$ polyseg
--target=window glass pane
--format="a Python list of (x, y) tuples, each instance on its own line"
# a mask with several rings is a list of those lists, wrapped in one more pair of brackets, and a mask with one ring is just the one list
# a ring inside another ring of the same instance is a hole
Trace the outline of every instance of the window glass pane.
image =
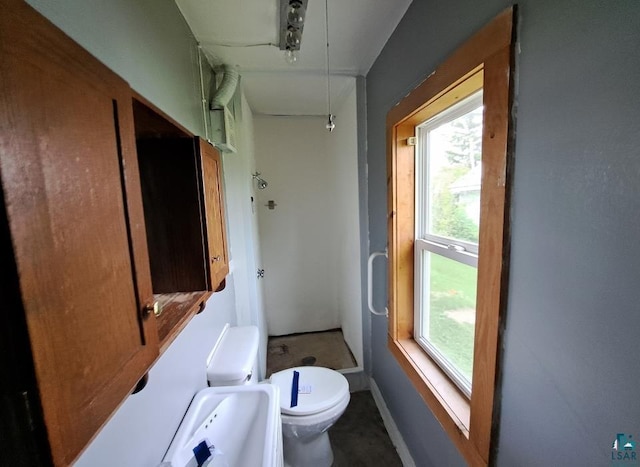
[(428, 133), (428, 175), (429, 201), (428, 232), (432, 234), (477, 243), (479, 231), (481, 174), (482, 120), (482, 105), (448, 122), (431, 129)]
[(466, 380), (470, 386), (473, 364), (473, 351), (476, 307), (477, 269), (428, 251), (423, 250), (423, 271), (422, 275), (424, 283), (422, 301), (422, 338), (426, 340), (443, 356), (447, 363), (455, 368)]

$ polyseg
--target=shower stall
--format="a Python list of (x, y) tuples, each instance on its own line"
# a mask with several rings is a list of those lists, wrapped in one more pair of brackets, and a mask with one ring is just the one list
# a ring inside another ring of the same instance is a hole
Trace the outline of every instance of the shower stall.
[(336, 112), (336, 129), (330, 133), (326, 129), (326, 116), (273, 116), (257, 115), (254, 120), (256, 165), (260, 172), (253, 175), (256, 185), (255, 208), (258, 214), (262, 261), (265, 304), (269, 335), (276, 336), (340, 329), (355, 360), (355, 368), (363, 367), (359, 213), (357, 155), (356, 92), (354, 78), (347, 78), (353, 81)]

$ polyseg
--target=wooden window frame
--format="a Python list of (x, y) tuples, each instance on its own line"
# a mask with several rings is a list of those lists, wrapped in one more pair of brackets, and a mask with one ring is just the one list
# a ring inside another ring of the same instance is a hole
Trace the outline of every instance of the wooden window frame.
[[(420, 394), (466, 460), (471, 465), (487, 465), (490, 460), (492, 427), (497, 411), (495, 402), (500, 328), (506, 301), (509, 243), (508, 227), (509, 157), (512, 147), (512, 91), (514, 28), (515, 6), (504, 11), (462, 45), (423, 82), (389, 111), (386, 123), (387, 139), (389, 268), (389, 348)], [(478, 290), (474, 346), (473, 387), (471, 397), (467, 398), (451, 380), (414, 340), (414, 243), (415, 233), (414, 146), (409, 144), (408, 138), (413, 137), (417, 125), (468, 95), (470, 87), (477, 86), (478, 75), (482, 81), (484, 112), (482, 152), (482, 176), (478, 274)]]

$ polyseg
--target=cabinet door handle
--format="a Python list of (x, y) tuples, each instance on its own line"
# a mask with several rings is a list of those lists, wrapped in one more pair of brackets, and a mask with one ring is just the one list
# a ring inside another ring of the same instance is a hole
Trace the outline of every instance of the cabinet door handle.
[(221, 260), (221, 256), (219, 255), (217, 256), (216, 256), (212, 258), (211, 257), (211, 262), (217, 262)]
[(152, 312), (157, 318), (158, 315), (159, 317), (162, 312), (162, 306), (161, 308), (159, 301), (155, 301), (151, 304), (146, 304), (143, 310), (145, 318), (146, 317), (150, 316)]

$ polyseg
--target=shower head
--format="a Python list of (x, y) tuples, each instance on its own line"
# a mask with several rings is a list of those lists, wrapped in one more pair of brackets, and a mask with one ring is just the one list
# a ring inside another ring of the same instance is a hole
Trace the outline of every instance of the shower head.
[(261, 173), (257, 172), (251, 175), (254, 180), (256, 180), (257, 188), (263, 190), (261, 189), (265, 189), (268, 185), (268, 184), (264, 179), (260, 178), (260, 174)]

